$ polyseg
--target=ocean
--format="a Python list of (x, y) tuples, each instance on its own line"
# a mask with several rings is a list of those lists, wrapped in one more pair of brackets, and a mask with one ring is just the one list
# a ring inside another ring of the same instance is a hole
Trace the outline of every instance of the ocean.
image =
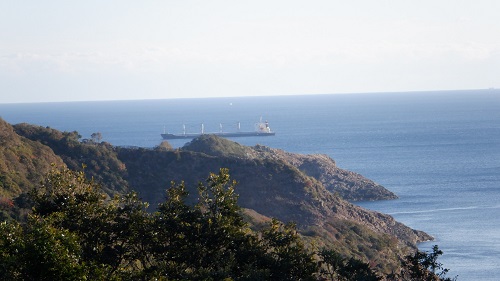
[[(486, 90), (321, 95), (187, 99), (16, 104), (0, 104), (0, 117), (12, 124), (25, 122), (67, 131), (78, 131), (85, 139), (95, 132), (101, 132), (104, 141), (121, 146), (155, 147), (161, 143), (161, 132), (181, 133), (185, 124), (187, 132), (199, 132), (203, 123), (206, 132), (218, 132), (222, 123), (223, 130), (232, 131), (240, 121), (242, 130), (252, 130), (255, 123), (262, 119), (268, 121), (276, 136), (232, 139), (246, 146), (260, 144), (292, 152), (310, 154), (315, 153), (326, 154), (333, 158), (339, 167), (360, 173), (396, 193), (400, 198), (396, 200), (372, 202), (356, 202), (360, 206), (392, 215), (398, 220), (413, 228), (425, 231), (435, 237), (435, 241), (419, 244), (420, 250), (430, 250), (436, 243), (445, 254), (438, 259), (450, 270), (449, 276), (458, 275), (458, 280), (500, 280), (500, 90)], [(172, 146), (179, 147), (185, 144), (186, 140), (170, 140)]]

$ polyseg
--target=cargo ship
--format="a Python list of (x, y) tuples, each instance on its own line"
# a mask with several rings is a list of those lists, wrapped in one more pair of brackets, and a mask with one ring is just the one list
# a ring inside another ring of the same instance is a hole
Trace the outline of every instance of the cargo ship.
[(218, 136), (231, 138), (232, 137), (241, 137), (264, 136), (275, 136), (275, 132), (271, 131), (268, 121), (264, 121), (260, 120), (259, 122), (255, 124), (255, 131), (240, 131), (240, 122), (237, 123), (237, 131), (233, 132), (224, 132), (222, 124), (220, 124), (220, 128), (219, 132), (210, 132), (208, 133), (204, 131), (204, 124), (201, 124), (201, 132), (197, 133), (187, 133), (185, 124), (183, 126), (183, 133), (179, 134), (174, 134), (166, 132), (162, 133), (161, 137), (166, 140), (171, 139), (192, 139), (198, 137), (202, 135), (209, 134)]

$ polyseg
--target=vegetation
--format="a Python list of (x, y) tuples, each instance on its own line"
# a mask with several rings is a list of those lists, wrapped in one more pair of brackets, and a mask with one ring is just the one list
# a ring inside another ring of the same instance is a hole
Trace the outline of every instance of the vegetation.
[(401, 279), (408, 280), (424, 280), (428, 281), (439, 280), (449, 281), (456, 280), (456, 278), (451, 278), (445, 277), (449, 270), (443, 267), (441, 263), (437, 261), (438, 257), (442, 255), (443, 253), (438, 247), (437, 245), (434, 245), (431, 253), (419, 251), (412, 255), (407, 255), (402, 263), (403, 265), (400, 275), (398, 277), (400, 281)]
[(166, 151), (173, 150), (173, 148), (169, 142), (167, 141), (162, 141), (156, 148), (157, 150), (161, 150)]
[(9, 124), (0, 118), (0, 197), (11, 198), (33, 187), (35, 183), (39, 182), (47, 172), (51, 169), (50, 164), (55, 163), (59, 165), (63, 164), (62, 160), (54, 154), (50, 148), (38, 142), (29, 140), (17, 135)]
[[(312, 258), (315, 269), (310, 277), (329, 280), (326, 276), (334, 276), (340, 280), (359, 275), (368, 278), (369, 270), (382, 278), (395, 271), (394, 276), (402, 276), (400, 261), (418, 239), (429, 239), (384, 215), (362, 210), (326, 190), (323, 182), (309, 172), (317, 166), (336, 168), (317, 157), (299, 156), (265, 147), (247, 147), (212, 136), (205, 136), (190, 143), (181, 149), (174, 149), (166, 142), (153, 149), (116, 147), (101, 141), (101, 134), (95, 133), (83, 141), (77, 132), (62, 132), (50, 128), (23, 124), (11, 126), (0, 119), (0, 221), (5, 221), (2, 231), (16, 238), (14, 245), (3, 241), (8, 258), (0, 266), (8, 270), (10, 264), (18, 267), (12, 276), (22, 276), (22, 266), (27, 273), (39, 259), (54, 263), (64, 261), (75, 272), (88, 279), (144, 279), (162, 277), (170, 279), (218, 279), (223, 276), (241, 280), (274, 278), (291, 268), (282, 264), (284, 257), (289, 260), (301, 254)], [(214, 197), (209, 184), (200, 186), (197, 181), (219, 167), (230, 167), (233, 176), (241, 180), (236, 189), (231, 181), (227, 183), (240, 197), (235, 211), (237, 215), (231, 228), (213, 228), (215, 219), (208, 216), (211, 202), (202, 199)], [(341, 270), (331, 275), (325, 275), (328, 262), (321, 259), (322, 250), (330, 251), (342, 257)], [(183, 212), (170, 209), (171, 193), (181, 187), (183, 192), (177, 205)], [(270, 243), (284, 235), (294, 237), (295, 245)], [(206, 258), (195, 260), (190, 252), (208, 248)], [(340, 184), (360, 181), (350, 175), (333, 179)], [(35, 254), (39, 248), (54, 248), (53, 256), (41, 258), (51, 251)], [(182, 184), (170, 187), (165, 202), (165, 189), (171, 179)], [(254, 276), (224, 275), (228, 272), (244, 272), (243, 268)], [(71, 172), (72, 176), (55, 177), (56, 173), (65, 174), (65, 167), (78, 172)], [(52, 169), (50, 162), (64, 171), (45, 175)], [(59, 260), (65, 252), (70, 253), (74, 259)], [(222, 268), (212, 265), (213, 261), (221, 261), (227, 265)], [(224, 250), (218, 252), (208, 246), (211, 242)], [(37, 193), (45, 190), (64, 190), (59, 193)], [(13, 280), (40, 279), (41, 275)], [(179, 218), (169, 217), (172, 211), (183, 216)], [(215, 270), (222, 275), (202, 275)], [(39, 246), (40, 239), (45, 240), (48, 246)], [(305, 265), (304, 256), (295, 261)], [(74, 190), (68, 195), (64, 195), (69, 186)], [(284, 224), (278, 221), (293, 221), (297, 224)], [(150, 208), (139, 196), (152, 203)], [(54, 279), (65, 279), (60, 276), (51, 275)], [(325, 173), (338, 173), (328, 168)], [(38, 185), (42, 179), (44, 183), (40, 189)], [(73, 275), (67, 279), (79, 280)], [(232, 236), (226, 233), (240, 234)]]
[(208, 134), (194, 139), (183, 147), (183, 149), (196, 152), (204, 153), (208, 155), (216, 156), (229, 157), (245, 157), (249, 151), (248, 147), (246, 147), (235, 142), (230, 142), (223, 138), (217, 137), (213, 135)]
[(63, 160), (66, 166), (72, 170), (81, 170), (83, 164), (86, 168), (87, 176), (94, 179), (99, 182), (104, 183), (103, 188), (108, 194), (112, 195), (115, 193), (124, 193), (129, 191), (129, 187), (127, 182), (124, 178), (126, 175), (126, 167), (124, 163), (118, 159), (116, 152), (111, 144), (99, 141), (102, 139), (101, 133), (93, 133), (90, 140), (80, 141), (81, 136), (76, 131), (70, 132), (62, 132), (51, 128), (31, 125), (23, 123), (15, 125), (14, 128), (17, 134), (48, 146)]
[(221, 169), (218, 174), (210, 174), (206, 182), (198, 185), (198, 200), (195, 205), (186, 203), (188, 193), (184, 183), (174, 184), (167, 190), (167, 198), (154, 213), (147, 212), (147, 203), (142, 202), (135, 192), (111, 198), (103, 192), (99, 184), (86, 178), (84, 173), (64, 169), (51, 171), (39, 187), (29, 193), (33, 208), (25, 223), (14, 221), (0, 223), (0, 279), (5, 280), (379, 280), (390, 278), (401, 280), (443, 280), (445, 272), (437, 261), (437, 257), (443, 253), (435, 247), (432, 254), (419, 252), (406, 258), (399, 273), (387, 276), (377, 273), (372, 266), (357, 259), (344, 257), (333, 250), (325, 248), (318, 251), (306, 245), (293, 224), (284, 224), (274, 219), (262, 230), (252, 231), (244, 221), (235, 191), (235, 182), (230, 179), (227, 169)]

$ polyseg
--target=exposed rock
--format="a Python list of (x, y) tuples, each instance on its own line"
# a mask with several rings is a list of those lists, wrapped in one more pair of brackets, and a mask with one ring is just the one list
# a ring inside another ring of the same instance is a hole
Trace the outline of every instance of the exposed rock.
[(269, 159), (283, 162), (291, 165), (297, 168), (302, 172), (320, 181), (328, 191), (339, 194), (343, 198), (350, 201), (370, 201), (396, 199), (396, 195), (382, 186), (368, 179), (357, 173), (345, 170), (337, 167), (334, 160), (326, 155), (320, 154), (308, 155), (291, 153), (281, 150), (259, 145), (252, 147), (248, 147), (211, 135), (206, 135), (193, 140), (184, 146), (182, 150), (201, 152), (208, 155), (228, 157), (233, 157), (243, 159)]

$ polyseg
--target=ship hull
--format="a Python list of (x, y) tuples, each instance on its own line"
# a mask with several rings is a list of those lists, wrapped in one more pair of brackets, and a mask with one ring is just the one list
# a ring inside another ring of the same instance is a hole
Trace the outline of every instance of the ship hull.
[[(215, 135), (221, 137), (243, 137), (262, 136), (274, 136), (276, 132), (237, 132), (231, 133), (227, 132), (229, 133), (210, 133), (211, 135)], [(162, 139), (192, 139), (200, 136), (204, 134), (174, 134), (164, 133), (166, 134), (161, 134)]]

